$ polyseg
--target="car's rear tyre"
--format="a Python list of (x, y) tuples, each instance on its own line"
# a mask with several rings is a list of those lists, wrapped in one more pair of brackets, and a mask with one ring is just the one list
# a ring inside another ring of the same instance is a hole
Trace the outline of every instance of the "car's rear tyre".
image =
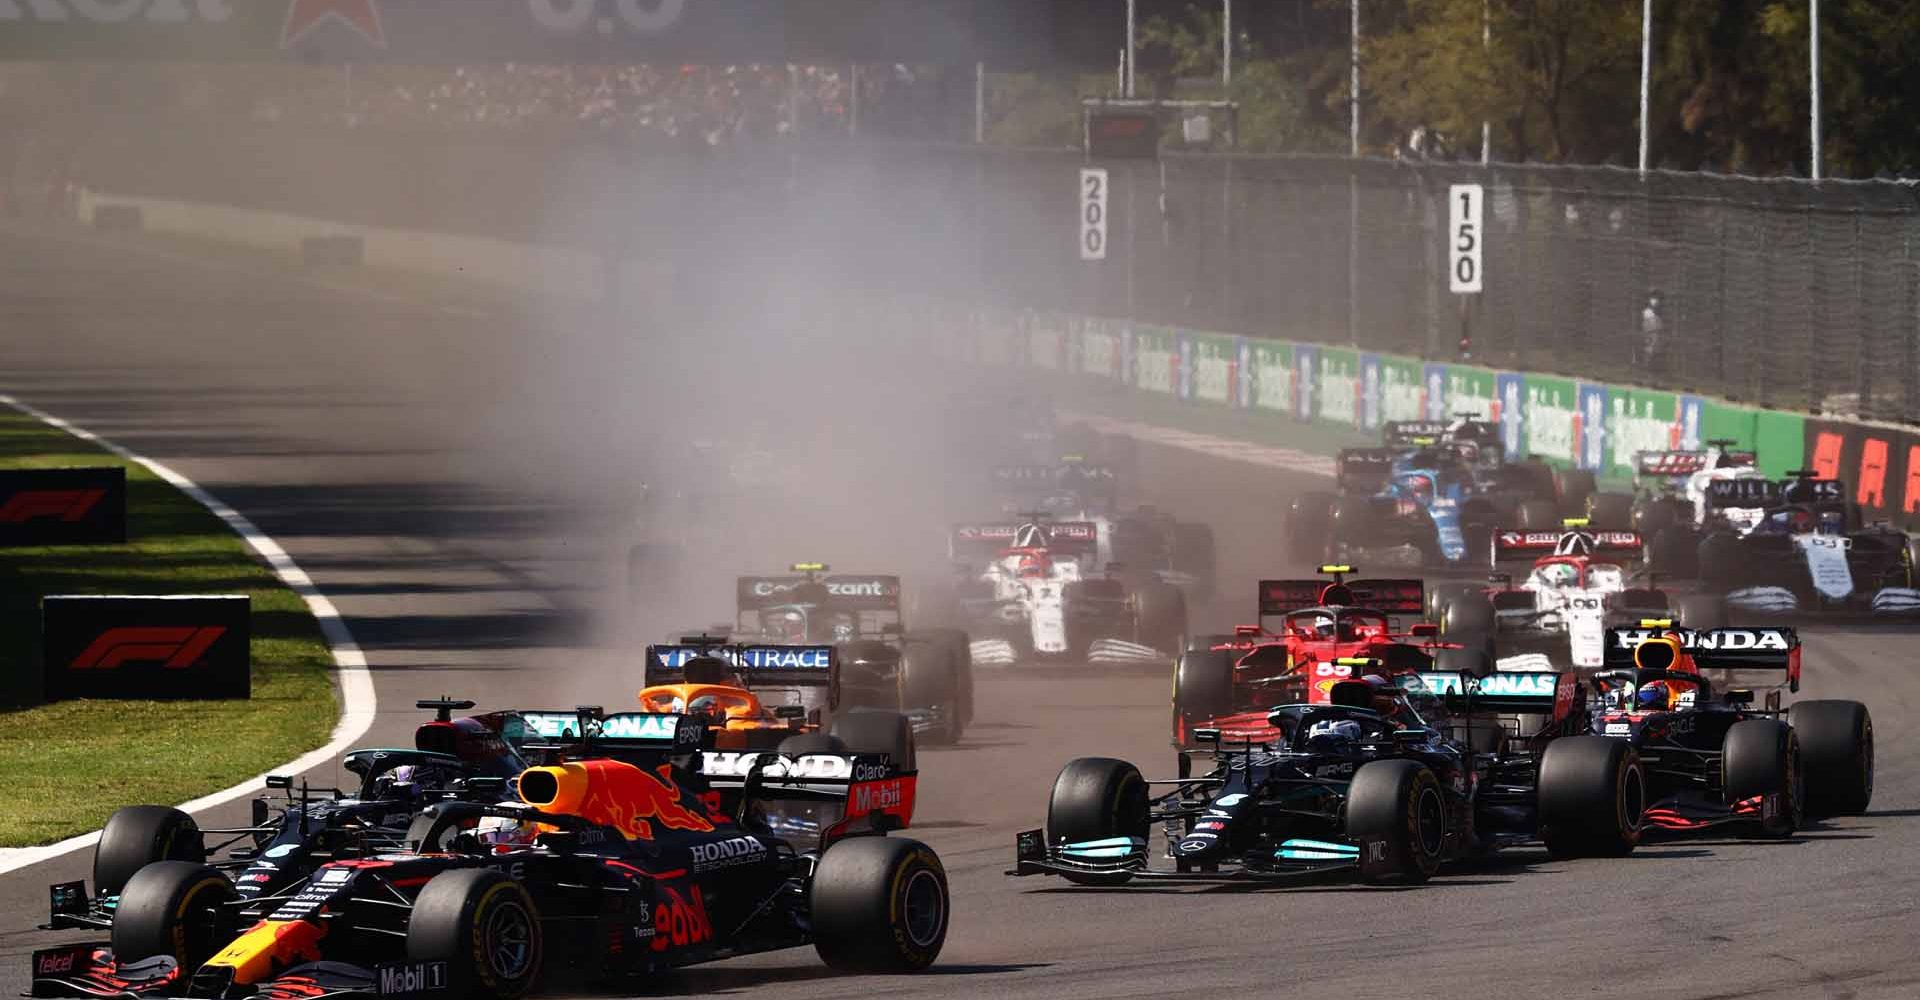
[(788, 736), (777, 745), (777, 752), (784, 755), (795, 756), (818, 753), (847, 753), (846, 744), (838, 738), (826, 732), (815, 731)]
[(141, 868), (123, 886), (110, 931), (111, 943), (115, 958), (123, 964), (162, 955), (172, 957), (188, 975), (227, 945), (238, 932), (237, 890), (225, 874), (203, 864), (180, 860), (161, 860)]
[(950, 895), (944, 867), (933, 850), (917, 841), (884, 837), (858, 837), (837, 841), (821, 855), (809, 886), (810, 922), (817, 952), (826, 964), (841, 971), (885, 974), (918, 972), (932, 965), (942, 948), (950, 917)]
[[(1148, 786), (1135, 765), (1112, 758), (1080, 758), (1070, 761), (1058, 774), (1049, 799), (1047, 827), (1048, 844), (1075, 843), (1126, 837), (1138, 838), (1144, 843), (1148, 834), (1149, 800)], [(1079, 885), (1116, 885), (1130, 880), (1130, 873), (1109, 874), (1073, 874), (1065, 877)]]
[(1493, 606), (1489, 598), (1483, 593), (1475, 591), (1459, 595), (1449, 603), (1440, 624), (1442, 635), (1450, 638), (1469, 635), (1480, 636), (1493, 631), (1496, 618)]
[(1803, 821), (1805, 798), (1798, 737), (1788, 724), (1774, 719), (1748, 719), (1736, 723), (1727, 730), (1723, 746), (1722, 760), (1724, 793), (1729, 807), (1755, 797), (1764, 797), (1758, 822), (1759, 833), (1769, 837), (1787, 837), (1799, 828)]
[(1553, 501), (1541, 499), (1526, 499), (1516, 506), (1515, 519), (1519, 528), (1528, 531), (1551, 531), (1562, 527), (1560, 511)]
[(1214, 719), (1230, 711), (1233, 705), (1233, 665), (1241, 654), (1238, 650), (1189, 649), (1176, 661), (1173, 703), (1176, 733), (1182, 731), (1186, 722)]
[(1353, 775), (1347, 798), (1347, 835), (1361, 844), (1360, 868), (1362, 879), (1370, 883), (1417, 883), (1431, 879), (1445, 856), (1451, 822), (1443, 788), (1430, 769), (1414, 760), (1396, 759), (1366, 762)]
[(1796, 703), (1789, 708), (1788, 723), (1798, 735), (1806, 797), (1806, 815), (1820, 817), (1864, 814), (1871, 802), (1874, 784), (1874, 748), (1872, 719), (1865, 705), (1858, 702), (1842, 700), (1813, 700)]
[(1636, 752), (1627, 741), (1592, 735), (1559, 738), (1548, 744), (1540, 760), (1537, 796), (1541, 836), (1553, 857), (1622, 856), (1631, 852), (1640, 840), (1648, 793), (1645, 773)]
[(1725, 598), (1715, 594), (1687, 594), (1675, 596), (1671, 602), (1674, 617), (1678, 625), (1685, 628), (1700, 631), (1723, 628), (1727, 626), (1727, 608)]
[(1431, 586), (1427, 591), (1425, 599), (1426, 619), (1436, 623), (1444, 622), (1446, 611), (1453, 601), (1463, 595), (1480, 592), (1484, 589), (1481, 585), (1467, 584), (1439, 583)]
[(450, 996), (508, 999), (528, 994), (541, 970), (543, 942), (539, 913), (528, 891), (519, 883), (492, 869), (467, 868), (444, 871), (433, 876), (417, 897), (406, 931), (406, 956), (411, 962), (446, 962)]
[(1688, 527), (1676, 524), (1669, 524), (1649, 533), (1643, 529), (1642, 535), (1646, 540), (1646, 570), (1670, 579), (1692, 579), (1700, 576), (1699, 550), (1696, 536)]
[[(1591, 527), (1600, 530), (1632, 530), (1634, 526), (1634, 498), (1630, 495), (1611, 493), (1592, 493), (1587, 499), (1585, 512)], [(1591, 471), (1586, 474), (1591, 478)]]
[(1744, 558), (1740, 539), (1730, 534), (1714, 533), (1701, 540), (1697, 550), (1698, 575), (1705, 584), (1717, 590), (1731, 589), (1752, 571), (1749, 559)]
[(1593, 471), (1584, 469), (1555, 469), (1552, 474), (1557, 498), (1561, 509), (1570, 515), (1591, 517), (1590, 499), (1596, 495), (1597, 485)]
[(1442, 672), (1459, 672), (1472, 677), (1483, 678), (1494, 673), (1496, 666), (1494, 659), (1487, 649), (1477, 644), (1463, 644), (1463, 648), (1442, 648), (1433, 651), (1433, 669)]
[(849, 754), (887, 754), (897, 769), (908, 771), (917, 770), (916, 741), (910, 720), (899, 712), (856, 710), (836, 715), (829, 729), (830, 736), (839, 740)]
[(1217, 549), (1214, 532), (1210, 525), (1200, 523), (1178, 522), (1173, 526), (1173, 568), (1193, 578), (1195, 594), (1204, 600), (1214, 595), (1217, 579)]
[(1136, 593), (1137, 641), (1154, 649), (1166, 652), (1176, 652), (1182, 648), (1188, 623), (1188, 611), (1185, 593), (1175, 586), (1155, 581), (1142, 585)]
[(204, 839), (194, 819), (178, 809), (154, 805), (139, 805), (117, 808), (104, 826), (94, 854), (93, 871), (94, 892), (101, 896), (118, 894), (135, 873), (150, 863), (166, 860), (201, 863), (206, 859)]
[(1682, 516), (1682, 511), (1676, 503), (1663, 499), (1653, 499), (1634, 504), (1632, 510), (1631, 528), (1641, 534), (1647, 540), (1670, 527), (1686, 527), (1687, 518)]
[(909, 636), (902, 649), (899, 703), (902, 708), (931, 711), (937, 722), (923, 734), (927, 742), (936, 745), (951, 745), (958, 742), (966, 725), (963, 703), (964, 669), (970, 658), (966, 647), (957, 645), (944, 633)]
[(1288, 556), (1293, 562), (1316, 565), (1332, 555), (1334, 495), (1311, 491), (1295, 499), (1289, 506), (1285, 523)]

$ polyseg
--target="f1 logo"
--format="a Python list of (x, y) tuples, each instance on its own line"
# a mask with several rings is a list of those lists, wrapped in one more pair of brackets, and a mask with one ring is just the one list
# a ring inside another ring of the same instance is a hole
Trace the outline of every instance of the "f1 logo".
[(183, 669), (195, 666), (211, 646), (228, 630), (224, 627), (209, 626), (203, 627), (123, 627), (110, 629), (99, 636), (71, 661), (69, 668), (74, 670), (115, 669), (129, 662), (159, 662), (165, 669)]
[(77, 490), (23, 490), (12, 495), (0, 508), (0, 524), (18, 524), (41, 518), (53, 518), (65, 522), (80, 522), (105, 495), (106, 491), (98, 489)]

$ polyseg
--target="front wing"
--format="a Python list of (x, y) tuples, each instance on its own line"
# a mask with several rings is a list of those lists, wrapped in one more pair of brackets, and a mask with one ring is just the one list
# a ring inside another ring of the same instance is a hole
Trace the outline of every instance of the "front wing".
[(1046, 844), (1043, 831), (1031, 830), (1017, 834), (1015, 866), (1005, 872), (1012, 877), (1043, 875), (1063, 876), (1085, 885), (1116, 885), (1135, 880), (1169, 883), (1215, 884), (1284, 883), (1306, 881), (1359, 870), (1362, 845), (1312, 840), (1288, 840), (1270, 857), (1253, 852), (1206, 867), (1188, 870), (1151, 868), (1146, 840), (1130, 837), (1079, 843)]

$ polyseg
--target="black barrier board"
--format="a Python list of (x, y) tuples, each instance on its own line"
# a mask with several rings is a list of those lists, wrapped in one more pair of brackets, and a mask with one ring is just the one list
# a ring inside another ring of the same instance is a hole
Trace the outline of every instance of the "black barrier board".
[(1909, 529), (1920, 523), (1920, 435), (1902, 429), (1857, 423), (1810, 418), (1805, 421), (1805, 451), (1808, 467), (1823, 479), (1838, 479), (1847, 486), (1847, 499), (1857, 504), (1864, 521), (1885, 520)]
[(124, 467), (33, 469), (0, 471), (0, 547), (84, 544), (112, 544), (126, 541), (126, 479)]
[(122, 596), (46, 596), (42, 601), (43, 674), (47, 701), (78, 698), (182, 699), (244, 699), (250, 697), (250, 598), (244, 595)]

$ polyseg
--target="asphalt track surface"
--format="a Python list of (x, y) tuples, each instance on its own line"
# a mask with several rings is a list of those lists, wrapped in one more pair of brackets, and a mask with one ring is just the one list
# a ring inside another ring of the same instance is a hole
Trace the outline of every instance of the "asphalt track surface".
[[(1166, 673), (996, 673), (980, 678), (977, 722), (960, 748), (923, 751), (917, 832), (945, 858), (955, 895), (951, 932), (939, 965), (927, 976), (845, 981), (799, 950), (684, 971), (649, 984), (649, 994), (736, 992), (772, 997), (867, 995), (1157, 996), (1228, 990), (1313, 997), (1516, 996), (1540, 992), (1587, 997), (1909, 997), (1920, 995), (1917, 741), (1920, 689), (1910, 634), (1821, 628), (1808, 635), (1806, 697), (1856, 697), (1870, 704), (1878, 729), (1878, 785), (1871, 815), (1819, 824), (1787, 843), (1699, 840), (1646, 846), (1626, 860), (1561, 863), (1522, 849), (1407, 891), (1334, 885), (1285, 889), (1071, 889), (1054, 880), (1004, 878), (1016, 830), (1042, 825), (1047, 790), (1060, 764), (1080, 754), (1132, 758), (1151, 776), (1168, 773)], [(515, 367), (542, 349), (520, 315), (496, 309), (485, 320), (407, 301), (348, 295), (233, 265), (211, 268), (100, 245), (0, 233), (0, 389), (112, 438), (193, 478), (279, 540), (338, 605), (371, 660), (381, 708), (368, 742), (407, 742), (416, 698), (454, 692), (493, 705), (554, 705), (582, 695), (618, 706), (638, 684), (631, 638), (621, 628), (617, 517), (552, 488), (557, 465), (578, 459), (484, 414), (475, 400), (590, 388), (519, 384)], [(1142, 448), (1142, 498), (1216, 526), (1226, 595), (1249, 593), (1255, 577), (1283, 567), (1272, 528), (1280, 499), (1309, 483), (1300, 475), (1155, 447)], [(0, 993), (24, 989), (27, 952), (62, 939), (35, 930), (49, 882), (87, 875), (89, 851), (0, 877)], [(1230, 625), (1237, 600), (1204, 613)], [(238, 821), (232, 809), (201, 822)]]

